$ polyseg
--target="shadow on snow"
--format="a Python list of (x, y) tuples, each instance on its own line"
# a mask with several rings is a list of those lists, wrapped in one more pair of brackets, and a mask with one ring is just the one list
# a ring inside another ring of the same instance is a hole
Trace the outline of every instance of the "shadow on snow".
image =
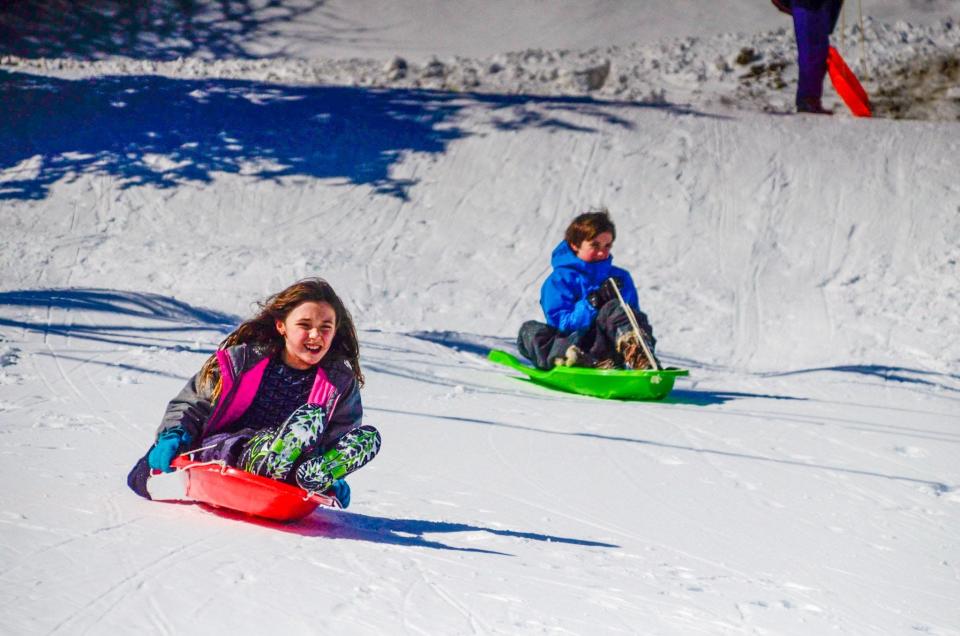
[(692, 453), (772, 463), (776, 464), (823, 470), (837, 473), (879, 478), (895, 481), (922, 485), (931, 488), (937, 496), (957, 489), (942, 482), (905, 476), (887, 474), (873, 471), (794, 460), (726, 450), (688, 446), (633, 437), (577, 431), (554, 430), (527, 425), (465, 417), (412, 412), (390, 409), (368, 407), (364, 410), (417, 417), (424, 417), (468, 424), (491, 426), (542, 434), (629, 443)]
[(679, 389), (675, 388), (663, 399), (658, 402), (669, 404), (680, 404), (694, 406), (706, 406), (723, 404), (737, 399), (752, 398), (757, 399), (790, 400), (804, 401), (808, 398), (802, 398), (783, 395), (717, 390)]
[[(691, 112), (671, 105), (615, 104), (581, 97), (463, 94), (436, 91), (315, 86), (289, 86), (242, 80), (190, 80), (153, 76), (111, 76), (71, 80), (0, 71), (0, 99), (6, 112), (0, 123), (0, 199), (43, 199), (53, 183), (87, 173), (112, 175), (126, 188), (143, 185), (169, 189), (184, 183), (210, 183), (215, 173), (241, 174), (252, 179), (268, 180), (299, 176), (370, 186), (378, 193), (404, 198), (415, 180), (390, 175), (390, 168), (407, 153), (443, 153), (450, 142), (470, 135), (457, 121), (465, 108), (491, 110), (491, 126), (504, 130), (533, 127), (594, 132), (582, 122), (590, 120), (630, 129), (632, 124), (613, 114), (609, 106)], [(562, 119), (565, 113), (579, 116), (577, 125)]]
[[(470, 353), (485, 358), (494, 347), (518, 355), (514, 340), (500, 337), (482, 336), (451, 331), (422, 331), (407, 333), (410, 337), (437, 344), (456, 351)], [(661, 403), (707, 406), (721, 404), (737, 399), (746, 398), (757, 398), (783, 400), (800, 400), (805, 398), (766, 394), (726, 391), (715, 391), (674, 388), (666, 398), (657, 401)], [(517, 380), (539, 388), (552, 394), (567, 396), (576, 394), (561, 392), (557, 389), (545, 387), (527, 378), (517, 377)], [(649, 400), (611, 400), (613, 402), (649, 402)], [(581, 396), (587, 399), (598, 399), (587, 396)]]
[[(121, 55), (135, 59), (170, 60), (190, 56), (210, 58), (256, 58), (249, 45), (255, 40), (281, 36), (281, 26), (323, 7), (325, 0), (272, 0), (268, 2), (247, 0), (153, 0), (146, 2), (139, 0), (18, 0), (0, 3), (0, 54), (28, 57), (67, 57), (96, 59), (113, 55)], [(331, 20), (313, 21), (310, 33), (297, 33), (298, 39), (309, 38), (313, 41), (331, 43), (353, 40), (367, 29)]]
[(897, 366), (875, 365), (838, 365), (836, 366), (812, 368), (786, 372), (782, 372), (765, 374), (766, 377), (779, 377), (824, 372), (832, 372), (853, 374), (880, 379), (886, 381), (940, 388), (951, 392), (960, 392), (960, 389), (927, 378), (945, 377), (954, 380), (960, 380), (960, 375), (954, 374), (944, 374), (936, 372)]
[(472, 532), (483, 532), (496, 536), (585, 547), (608, 548), (619, 548), (616, 544), (542, 534), (509, 530), (452, 522), (378, 517), (354, 513), (344, 513), (328, 510), (321, 510), (295, 523), (285, 524), (199, 504), (206, 510), (218, 516), (305, 536), (332, 539), (343, 539), (402, 546), (436, 549), (507, 556), (513, 556), (503, 552), (481, 548), (455, 547), (428, 538), (424, 535)]
[(455, 351), (475, 354), (485, 359), (492, 349), (496, 349), (516, 351), (515, 340), (502, 337), (482, 336), (453, 331), (416, 331), (405, 334), (416, 339), (437, 344)]
[(161, 336), (206, 330), (225, 334), (240, 322), (240, 318), (217, 311), (195, 307), (170, 297), (147, 293), (100, 289), (70, 288), (14, 291), (0, 292), (0, 306), (71, 310), (158, 321), (173, 324), (158, 326), (93, 323), (83, 324), (71, 321), (56, 323), (45, 320), (34, 321), (0, 318), (0, 325), (69, 337), (134, 347), (151, 346), (169, 350), (212, 354), (214, 349), (191, 348), (178, 339), (167, 340)]

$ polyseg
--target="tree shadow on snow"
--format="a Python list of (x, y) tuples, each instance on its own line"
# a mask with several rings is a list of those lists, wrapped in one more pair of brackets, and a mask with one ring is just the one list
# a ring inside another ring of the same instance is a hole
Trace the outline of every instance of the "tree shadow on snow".
[(95, 322), (85, 324), (69, 319), (62, 323), (51, 322), (48, 318), (35, 321), (0, 318), (0, 325), (68, 337), (134, 347), (148, 346), (175, 351), (187, 351), (209, 354), (214, 350), (187, 346), (178, 338), (167, 339), (162, 336), (205, 330), (225, 334), (241, 321), (238, 317), (213, 310), (195, 307), (173, 298), (149, 293), (99, 289), (72, 288), (68, 289), (49, 289), (0, 292), (0, 306), (83, 311), (91, 314), (134, 318), (144, 321), (156, 321), (159, 325), (139, 324), (131, 325)]
[[(149, 0), (111, 0), (18, 0), (0, 3), (0, 54), (47, 58), (66, 57), (96, 59), (113, 55), (121, 55), (135, 59), (170, 60), (190, 56), (210, 58), (259, 58), (250, 48), (252, 41), (280, 36), (282, 26), (323, 7), (325, 0), (271, 0), (267, 2), (247, 0)], [(297, 38), (332, 43), (351, 40), (362, 34), (365, 29), (332, 20), (312, 21), (309, 33), (298, 32)]]
[(482, 548), (453, 546), (425, 537), (434, 534), (469, 533), (482, 532), (491, 535), (529, 541), (536, 541), (595, 548), (620, 548), (616, 544), (563, 537), (545, 534), (524, 532), (452, 522), (381, 517), (322, 509), (297, 522), (285, 524), (246, 515), (223, 509), (202, 505), (205, 510), (222, 517), (303, 536), (330, 539), (341, 539), (410, 547), (415, 547), (506, 556), (514, 556), (504, 552)]
[[(491, 124), (496, 129), (536, 128), (593, 131), (582, 122), (591, 121), (627, 128), (633, 125), (612, 113), (610, 103), (582, 97), (465, 94), (420, 90), (356, 88), (332, 86), (288, 86), (241, 80), (190, 80), (153, 76), (111, 76), (71, 80), (0, 71), (0, 99), (6, 112), (0, 123), (0, 199), (43, 199), (53, 183), (85, 173), (111, 175), (125, 188), (146, 185), (164, 189), (187, 183), (210, 183), (215, 173), (240, 174), (259, 181), (301, 176), (372, 187), (375, 192), (404, 199), (417, 180), (390, 175), (390, 168), (407, 153), (443, 153), (451, 141), (471, 135), (457, 121), (465, 108), (490, 110)], [(675, 106), (619, 102), (618, 107), (663, 109), (678, 112), (691, 112)], [(578, 124), (564, 121), (564, 114), (576, 115)]]

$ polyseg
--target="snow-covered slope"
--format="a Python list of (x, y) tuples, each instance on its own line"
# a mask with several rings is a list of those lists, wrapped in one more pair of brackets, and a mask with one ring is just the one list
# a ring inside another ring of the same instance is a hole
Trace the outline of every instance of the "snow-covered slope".
[[(0, 220), (0, 588), (1, 633), (319, 633), (959, 634), (960, 348), (960, 198), (957, 123), (767, 115), (746, 97), (725, 105), (706, 82), (699, 97), (638, 101), (558, 88), (532, 92), (517, 82), (467, 93), (428, 90), (398, 81), (377, 88), (302, 80), (300, 69), (343, 61), (185, 62), (142, 68), (126, 60), (37, 62), (16, 58), (1, 71)], [(351, 477), (353, 504), (347, 512), (319, 512), (290, 527), (253, 522), (188, 506), (146, 502), (127, 491), (122, 477), (150, 443), (164, 405), (255, 301), (308, 274), (327, 277), (346, 299), (361, 330), (365, 418), (384, 433), (381, 457)], [(664, 403), (621, 403), (557, 394), (519, 381), (483, 359), (490, 347), (511, 349), (520, 322), (539, 316), (538, 291), (551, 251), (574, 213), (603, 204), (619, 226), (614, 260), (634, 273), (665, 362), (692, 370)], [(620, 13), (624, 26), (658, 21), (669, 34), (676, 3), (645, 3), (654, 14), (591, 1), (578, 10)], [(931, 24), (933, 54), (949, 53), (953, 29), (916, 4), (892, 17)], [(593, 34), (573, 12), (553, 23), (567, 46)], [(476, 30), (467, 54), (500, 53)], [(519, 33), (538, 3), (521, 1), (513, 15)], [(325, 9), (344, 19), (353, 10), (332, 2)]]
[[(178, 57), (200, 57), (204, 59), (287, 58), (310, 60), (369, 58), (385, 61), (398, 54), (423, 64), (432, 56), (482, 57), (529, 48), (581, 50), (638, 43), (649, 45), (678, 38), (703, 38), (725, 33), (755, 34), (790, 24), (767, 0), (588, 0), (280, 0), (247, 0), (232, 2), (181, 2), (158, 0), (150, 4), (23, 0), (0, 7), (0, 26), (4, 27), (0, 53), (38, 57), (74, 57), (97, 59), (116, 54), (142, 59), (174, 59)], [(850, 0), (844, 12), (846, 24), (855, 24), (862, 17), (890, 24), (905, 20), (917, 25), (937, 23), (946, 17), (960, 18), (959, 0)]]
[[(354, 86), (375, 88), (444, 90), (450, 92), (492, 95), (514, 94), (559, 96), (586, 95), (596, 99), (656, 105), (680, 104), (699, 109), (781, 113), (792, 113), (798, 71), (793, 33), (788, 20), (781, 20), (781, 27), (748, 35), (726, 32), (699, 37), (633, 41), (616, 45), (606, 44), (579, 49), (530, 47), (500, 50), (486, 56), (434, 55), (423, 61), (398, 55), (385, 62), (377, 58), (253, 58), (232, 56), (208, 62), (199, 55), (171, 60), (129, 55), (90, 60), (82, 57), (40, 57), (4, 56), (1, 61), (8, 69), (69, 78), (83, 77), (160, 75), (180, 79), (239, 79), (307, 86)], [(960, 122), (960, 7), (954, 14), (929, 25), (880, 22), (871, 17), (838, 29), (833, 40), (851, 67), (856, 70), (870, 96), (876, 117)], [(824, 103), (842, 113), (847, 110), (828, 83)]]
[(426, 92), (291, 87), (241, 82), (112, 77), (78, 82), (10, 75), (22, 127), (12, 133), (25, 150), (20, 164), (6, 172), (4, 272), (21, 286), (117, 286), (135, 291), (151, 291), (243, 316), (254, 300), (309, 272), (321, 271), (349, 295), (364, 328), (474, 331), (489, 334), (513, 333), (523, 320), (539, 315), (538, 294), (551, 250), (574, 214), (592, 206), (608, 206), (622, 232), (613, 257), (642, 281), (642, 300), (669, 350), (701, 362), (780, 372), (808, 365), (897, 362), (905, 354), (924, 367), (945, 372), (960, 359), (957, 341), (959, 277), (957, 157), (960, 138), (924, 123), (715, 114), (677, 106), (615, 105), (574, 97), (461, 96)]

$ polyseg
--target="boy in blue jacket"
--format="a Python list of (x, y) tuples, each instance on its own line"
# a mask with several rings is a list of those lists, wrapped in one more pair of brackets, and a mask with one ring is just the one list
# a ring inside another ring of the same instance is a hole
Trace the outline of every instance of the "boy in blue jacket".
[(614, 287), (618, 289), (624, 301), (632, 310), (651, 353), (656, 345), (647, 316), (639, 309), (637, 291), (629, 272), (613, 265), (610, 251), (616, 236), (615, 227), (606, 210), (579, 214), (568, 227), (563, 240), (553, 251), (551, 259), (553, 270), (542, 285), (540, 302), (547, 322), (529, 321), (522, 324), (518, 337), (518, 350), (539, 368), (548, 369), (558, 365), (609, 368), (646, 369), (655, 365), (647, 358)]

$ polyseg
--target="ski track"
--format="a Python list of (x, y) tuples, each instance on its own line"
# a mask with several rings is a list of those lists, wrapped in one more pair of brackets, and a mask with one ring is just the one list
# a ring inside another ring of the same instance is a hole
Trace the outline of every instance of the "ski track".
[[(803, 607), (821, 607), (821, 619), (834, 614), (822, 612), (822, 592), (803, 592), (788, 579), (766, 579), (733, 564), (665, 542), (637, 529), (612, 521), (617, 510), (608, 503), (582, 510), (573, 500), (558, 506), (544, 503), (556, 498), (553, 486), (525, 471), (513, 472), (519, 458), (535, 455), (540, 447), (530, 435), (519, 437), (520, 445), (502, 445), (498, 428), (484, 431), (490, 470), (515, 474), (515, 494), (500, 492), (497, 499), (511, 507), (542, 515), (568, 528), (564, 534), (586, 537), (596, 533), (624, 544), (619, 551), (579, 557), (598, 564), (633, 558), (644, 572), (653, 567), (652, 588), (668, 591), (665, 599), (628, 600), (606, 593), (596, 607), (614, 604), (620, 615), (642, 617), (654, 607), (656, 620), (691, 633), (710, 633), (704, 621), (722, 623), (724, 634), (736, 630), (727, 613), (712, 601), (696, 612), (689, 613), (694, 596), (722, 594), (741, 620), (741, 627), (764, 624), (756, 613), (768, 599), (783, 598), (786, 611), (803, 611)], [(431, 633), (422, 611), (425, 593), (446, 609), (433, 615), (450, 628), (473, 633), (492, 633), (504, 624), (491, 622), (465, 602), (464, 581), (452, 576), (451, 567), (471, 569), (469, 565), (427, 553), (428, 561), (447, 564), (434, 569), (415, 556), (400, 557), (414, 567), (416, 578), (387, 583), (388, 588), (401, 591), (396, 608), (408, 632)], [(585, 458), (604, 458), (604, 480), (618, 484), (619, 495), (627, 500), (640, 496), (667, 518), (682, 516), (687, 512), (668, 497), (654, 496), (630, 471), (640, 458), (695, 472), (699, 478), (747, 490), (751, 508), (765, 505), (763, 491), (750, 491), (749, 484), (729, 462), (697, 451), (697, 460), (674, 464), (671, 451), (643, 446), (629, 464), (614, 444), (583, 441), (573, 443), (588, 450)], [(173, 548), (145, 567), (139, 567), (91, 595), (50, 628), (54, 634), (109, 625), (110, 616), (145, 592), (144, 585), (153, 573), (172, 571), (203, 549), (199, 546)], [(726, 441), (713, 424), (692, 426), (678, 421), (672, 414), (685, 412), (668, 405), (609, 404), (557, 394), (552, 402), (579, 410), (594, 404), (608, 414), (636, 412), (643, 424), (642, 437), (671, 440), (670, 444), (695, 450), (704, 446), (704, 440)], [(401, 341), (414, 346), (410, 359), (390, 366), (392, 377), (405, 377), (414, 382), (431, 381), (442, 387), (471, 385), (461, 375), (474, 368), (471, 360), (438, 345), (405, 339)], [(540, 590), (555, 589), (587, 600), (595, 596), (601, 581), (590, 575), (579, 583), (538, 575), (507, 565), (515, 585), (531, 585)], [(69, 376), (90, 378), (90, 363), (101, 356), (95, 351), (69, 370), (54, 356), (38, 375), (51, 390), (67, 382), (80, 394), (87, 390)], [(55, 550), (97, 537), (106, 529), (131, 528), (147, 519), (124, 520), (124, 504), (110, 500), (102, 514), (107, 523), (49, 548)], [(775, 419), (820, 427), (826, 422), (821, 416), (791, 414), (754, 407), (715, 414), (734, 421)], [(177, 632), (177, 624), (154, 600), (147, 601), (145, 621), (161, 633)], [(344, 553), (350, 563), (351, 580), (373, 580), (379, 572), (350, 548)], [(829, 445), (890, 465), (890, 458), (829, 435), (821, 438)], [(884, 507), (896, 505), (896, 499), (877, 499), (867, 487), (847, 488), (847, 492)], [(511, 394), (522, 403), (538, 404), (537, 394), (554, 395), (533, 386)], [(728, 541), (731, 533), (707, 527), (704, 541)], [(45, 332), (39, 335), (46, 350), (56, 351), (61, 343)], [(910, 516), (936, 530), (937, 520), (917, 510)], [(501, 376), (498, 369), (486, 363), (469, 372)], [(752, 596), (732, 596), (723, 589), (731, 587), (755, 590)], [(820, 521), (803, 521), (808, 533), (822, 532)], [(910, 596), (922, 592), (917, 586), (903, 585), (895, 588)], [(849, 418), (828, 418), (843, 429), (849, 427)], [(632, 624), (624, 617), (608, 627), (612, 630)], [(571, 547), (557, 553), (554, 564), (562, 564)], [(944, 594), (926, 594), (935, 602), (944, 602)], [(521, 423), (536, 416), (524, 409)], [(447, 369), (448, 377), (438, 377), (435, 369)], [(496, 545), (485, 539), (481, 545), (496, 550)], [(572, 432), (565, 423), (556, 432)], [(906, 462), (893, 460), (894, 465), (908, 467)], [(507, 424), (519, 423), (513, 418), (505, 418)], [(86, 410), (100, 407), (87, 402)], [(388, 603), (384, 616), (392, 614)], [(81, 323), (79, 314), (70, 321)], [(246, 550), (235, 542), (233, 549)], [(879, 412), (883, 407), (868, 405)]]
[[(57, 181), (43, 200), (4, 199), (5, 291), (100, 288), (159, 292), (193, 306), (246, 315), (253, 301), (302, 275), (321, 273), (337, 284), (358, 322), (364, 364), (366, 418), (384, 431), (384, 453), (355, 477), (353, 509), (278, 528), (222, 517), (199, 508), (142, 502), (124, 489), (123, 475), (148, 445), (163, 408), (225, 331), (62, 305), (0, 306), (0, 357), (0, 477), (18, 486), (2, 493), (4, 632), (103, 633), (124, 625), (163, 634), (197, 630), (331, 631), (437, 633), (956, 633), (957, 551), (953, 535), (960, 509), (955, 406), (960, 401), (951, 309), (955, 228), (951, 128), (935, 124), (677, 113), (672, 107), (524, 100), (509, 113), (464, 94), (455, 137), (438, 153), (401, 149), (388, 177), (410, 183), (402, 199), (341, 178), (271, 178), (221, 173), (161, 190), (93, 171)], [(551, 392), (483, 359), (485, 345), (509, 343), (523, 319), (539, 319), (538, 294), (553, 249), (574, 212), (608, 204), (618, 225), (617, 262), (634, 272), (657, 329), (664, 360), (692, 368), (670, 400), (656, 403), (611, 402)], [(258, 612), (258, 604), (297, 607), (296, 614)], [(321, 594), (330, 579), (343, 594)]]
[[(82, 629), (89, 629), (96, 626), (116, 605), (128, 599), (131, 594), (139, 590), (152, 572), (162, 569), (170, 569), (167, 563), (171, 561), (175, 564), (185, 559), (178, 558), (182, 553), (194, 551), (200, 546), (179, 546), (166, 552), (162, 555), (143, 566), (138, 566), (137, 571), (127, 575), (110, 584), (108, 588), (98, 593), (92, 598), (85, 601), (81, 607), (73, 611), (65, 618), (53, 625), (49, 633), (63, 633), (67, 630), (75, 629), (74, 625), (88, 614), (96, 614), (92, 618), (92, 623), (87, 625)], [(106, 606), (102, 610), (98, 607), (101, 601), (106, 601)]]
[(421, 581), (437, 597), (462, 617), (470, 629), (470, 634), (485, 633), (490, 631), (489, 626), (483, 624), (469, 609), (459, 602), (438, 583), (433, 580), (419, 560), (412, 560), (415, 566)]

